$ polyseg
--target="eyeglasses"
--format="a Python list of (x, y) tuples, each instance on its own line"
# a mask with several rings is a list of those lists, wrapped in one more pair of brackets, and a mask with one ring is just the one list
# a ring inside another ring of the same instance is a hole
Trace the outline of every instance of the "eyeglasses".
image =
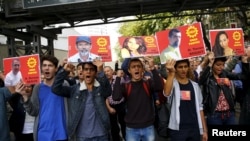
[(19, 64), (15, 64), (12, 66), (21, 66)]
[(93, 68), (83, 68), (83, 71), (88, 71), (92, 72), (96, 70)]

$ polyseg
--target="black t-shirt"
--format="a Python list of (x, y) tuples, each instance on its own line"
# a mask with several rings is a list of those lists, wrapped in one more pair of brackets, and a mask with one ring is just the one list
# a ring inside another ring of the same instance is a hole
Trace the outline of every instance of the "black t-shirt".
[(198, 123), (195, 102), (195, 94), (193, 86), (191, 82), (190, 81), (186, 84), (181, 84), (179, 83), (181, 94), (180, 109), (179, 107), (180, 113), (180, 128), (187, 128), (194, 127), (198, 127)]

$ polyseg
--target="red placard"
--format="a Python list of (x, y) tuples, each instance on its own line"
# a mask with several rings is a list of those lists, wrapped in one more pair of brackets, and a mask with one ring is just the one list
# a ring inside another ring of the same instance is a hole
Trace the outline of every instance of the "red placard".
[[(178, 60), (185, 59), (192, 57), (194, 57), (201, 56), (206, 54), (206, 50), (203, 38), (203, 35), (201, 26), (202, 25), (198, 22), (191, 25), (188, 25), (177, 27), (173, 29), (168, 29), (163, 31), (157, 32), (156, 31), (156, 36), (158, 44), (160, 54), (161, 62), (162, 64), (166, 63), (166, 60), (170, 59), (170, 58)], [(177, 42), (175, 47), (175, 45), (174, 44), (172, 49), (170, 51), (171, 45), (174, 41), (172, 40), (179, 40), (179, 46)], [(174, 39), (170, 37), (174, 37), (173, 34), (177, 37)], [(173, 54), (172, 52), (174, 49), (175, 53)], [(177, 55), (175, 57), (175, 54), (179, 54)], [(164, 57), (165, 55), (169, 57)], [(174, 34), (177, 33), (179, 34)]]
[(234, 28), (232, 29), (223, 29), (209, 30), (210, 42), (212, 47), (212, 51), (214, 52), (215, 57), (229, 56), (234, 55), (238, 56), (244, 54), (244, 39), (243, 32), (241, 28)]
[[(75, 59), (71, 59), (71, 57), (79, 53), (77, 49), (76, 43), (79, 38), (79, 37), (83, 39), (84, 40), (90, 40), (91, 46), (90, 53), (91, 53), (96, 57), (92, 59), (99, 58), (99, 57), (101, 58), (103, 62), (108, 62), (112, 61), (111, 49), (110, 44), (110, 38), (109, 36), (69, 36), (68, 39), (68, 57), (69, 61), (72, 62), (78, 62), (80, 61), (75, 61)], [(74, 60), (72, 61), (69, 60)], [(90, 61), (92, 61), (91, 59)]]
[[(26, 84), (35, 84), (40, 83), (41, 80), (40, 75), (41, 77), (40, 68), (40, 59), (38, 54), (33, 54), (35, 55), (30, 55), (17, 57), (5, 58), (3, 60), (4, 69), (5, 77), (6, 77), (5, 81), (8, 81), (8, 85), (12, 85), (10, 86), (16, 85), (16, 81), (17, 83), (20, 79), (18, 80), (13, 79), (13, 72), (14, 70), (12, 69), (17, 69), (18, 71), (18, 67), (21, 74), (21, 79)], [(15, 78), (20, 78), (20, 77), (14, 77)], [(14, 76), (16, 76), (15, 74)], [(7, 79), (9, 80), (6, 80)]]
[(123, 36), (118, 38), (121, 49), (121, 56), (124, 58), (140, 57), (145, 56), (158, 56), (159, 54), (159, 52), (156, 39), (154, 36), (125, 36), (127, 37)]

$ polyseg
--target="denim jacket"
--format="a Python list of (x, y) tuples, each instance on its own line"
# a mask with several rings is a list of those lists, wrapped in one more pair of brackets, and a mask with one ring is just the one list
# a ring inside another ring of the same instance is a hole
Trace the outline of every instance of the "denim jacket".
[(9, 126), (7, 117), (6, 113), (7, 114), (6, 102), (11, 96), (11, 94), (9, 90), (5, 87), (1, 88), (0, 89), (0, 121), (1, 119), (0, 124), (0, 141), (10, 141)]
[[(70, 86), (63, 86), (63, 82), (66, 77), (68, 76), (69, 72), (65, 71), (62, 67), (58, 72), (55, 78), (55, 80), (52, 86), (52, 90), (55, 94), (60, 96), (67, 97), (68, 111), (67, 123), (68, 133), (69, 140), (74, 140), (77, 127), (79, 124), (83, 114), (86, 101), (86, 96), (88, 92), (87, 88), (84, 84), (84, 86), (77, 84)], [(98, 74), (97, 80), (95, 80), (94, 87), (92, 92), (94, 96), (93, 99), (94, 104), (97, 114), (100, 118), (101, 122), (103, 126), (107, 132), (107, 135), (110, 131), (110, 121), (108, 111), (106, 107), (105, 100), (112, 92), (110, 84), (103, 72), (102, 72)]]

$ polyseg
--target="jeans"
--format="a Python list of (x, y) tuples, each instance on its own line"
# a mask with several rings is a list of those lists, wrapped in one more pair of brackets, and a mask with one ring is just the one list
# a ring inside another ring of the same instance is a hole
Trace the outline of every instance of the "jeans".
[(155, 139), (154, 126), (152, 125), (150, 126), (149, 126), (145, 128), (132, 128), (126, 127), (126, 141), (154, 141)]
[(89, 138), (76, 138), (76, 141), (110, 141), (109, 136), (107, 135), (103, 135), (105, 136), (100, 136)]
[(214, 114), (210, 115), (207, 116), (207, 124), (210, 125), (236, 125), (235, 111), (234, 113), (234, 111), (230, 111), (220, 112), (215, 111)]

